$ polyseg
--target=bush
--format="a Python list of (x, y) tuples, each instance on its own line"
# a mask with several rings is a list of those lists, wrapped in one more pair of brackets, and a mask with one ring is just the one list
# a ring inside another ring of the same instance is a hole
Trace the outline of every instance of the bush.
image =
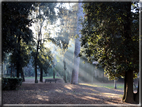
[(22, 85), (22, 78), (2, 78), (2, 90), (16, 90), (18, 86)]

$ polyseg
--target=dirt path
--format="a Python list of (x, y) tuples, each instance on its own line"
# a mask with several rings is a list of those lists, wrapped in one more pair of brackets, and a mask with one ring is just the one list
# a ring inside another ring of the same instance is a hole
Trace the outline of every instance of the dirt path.
[(34, 83), (34, 80), (27, 79), (22, 85), (23, 86), (19, 87), (19, 90), (11, 91), (3, 91), (3, 104), (123, 104), (121, 101), (122, 96), (123, 94), (123, 90), (119, 90), (109, 89), (101, 87), (96, 87), (83, 85), (79, 84), (80, 85), (75, 85), (67, 83), (64, 83), (63, 80), (59, 80), (55, 83), (53, 82), (51, 83), (47, 82), (49, 83), (42, 82), (44, 83)]

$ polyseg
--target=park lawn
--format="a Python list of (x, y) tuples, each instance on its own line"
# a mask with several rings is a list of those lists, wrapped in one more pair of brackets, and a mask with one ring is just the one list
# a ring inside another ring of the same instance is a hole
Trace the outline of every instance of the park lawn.
[[(54, 77), (52, 76), (48, 76), (50, 77), (43, 77), (43, 79), (50, 79)], [(25, 77), (25, 79), (34, 79), (35, 77)], [(55, 76), (55, 78), (63, 79), (61, 77)], [(41, 77), (37, 77), (39, 79)]]
[[(112, 83), (92, 83), (94, 84), (88, 83), (79, 83), (80, 85), (84, 85), (96, 87), (102, 87), (110, 89), (114, 89), (114, 84)], [(124, 84), (120, 83), (117, 83), (117, 89), (119, 90), (123, 90), (124, 88)]]
[[(101, 84), (101, 86), (106, 88), (113, 89), (114, 89), (114, 84), (110, 83), (106, 83), (108, 84)], [(124, 89), (124, 84), (120, 83), (117, 83), (117, 89)]]

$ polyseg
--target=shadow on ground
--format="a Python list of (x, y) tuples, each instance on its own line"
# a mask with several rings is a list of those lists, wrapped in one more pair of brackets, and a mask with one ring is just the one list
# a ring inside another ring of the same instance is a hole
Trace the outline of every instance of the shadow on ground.
[(123, 91), (121, 90), (117, 90), (109, 89), (101, 87), (95, 87), (83, 85), (79, 85), (67, 84), (63, 83), (61, 79), (61, 82), (54, 83), (36, 83), (38, 84), (32, 83), (23, 83), (19, 90), (11, 91), (3, 91), (3, 104), (123, 104), (123, 102), (121, 102), (122, 94), (123, 96)]

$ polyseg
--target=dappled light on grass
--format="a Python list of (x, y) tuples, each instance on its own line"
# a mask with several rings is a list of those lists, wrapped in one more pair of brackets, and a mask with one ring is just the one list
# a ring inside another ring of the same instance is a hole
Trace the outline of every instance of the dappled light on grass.
[(123, 91), (124, 87), (124, 84), (120, 83), (117, 83), (117, 89), (114, 89), (114, 83), (92, 83), (94, 84), (90, 83), (79, 83), (79, 85), (89, 86), (94, 87), (103, 87), (109, 89), (111, 89), (119, 91)]

